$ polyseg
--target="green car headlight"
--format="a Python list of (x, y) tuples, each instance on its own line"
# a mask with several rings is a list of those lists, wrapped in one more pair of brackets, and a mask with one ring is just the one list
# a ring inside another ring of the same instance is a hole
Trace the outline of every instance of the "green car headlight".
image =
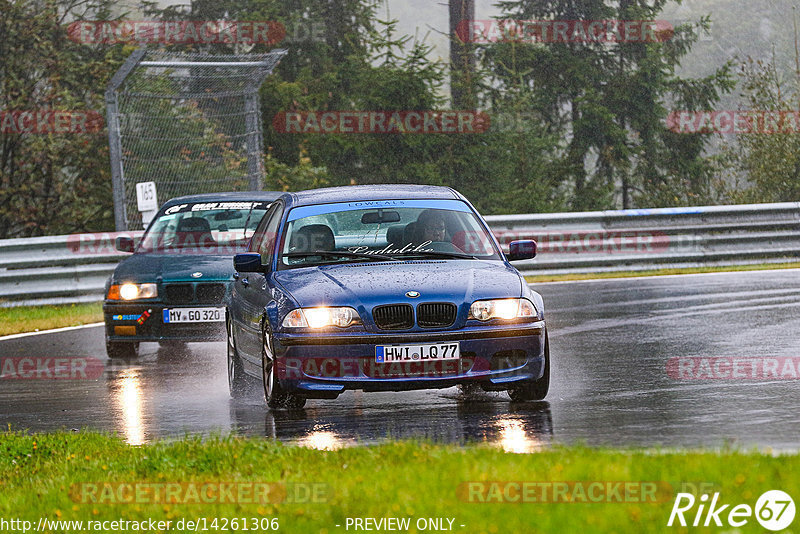
[(151, 298), (157, 297), (157, 284), (153, 283), (136, 284), (134, 283), (126, 283), (119, 285), (114, 285), (110, 286), (107, 296), (108, 300), (131, 300)]

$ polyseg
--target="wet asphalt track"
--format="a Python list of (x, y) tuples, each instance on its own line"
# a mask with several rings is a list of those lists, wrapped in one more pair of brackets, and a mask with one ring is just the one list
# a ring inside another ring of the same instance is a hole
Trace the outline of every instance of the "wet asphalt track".
[(445, 442), (487, 441), (515, 451), (529, 451), (549, 442), (583, 442), (590, 444), (690, 446), (737, 445), (797, 449), (800, 442), (800, 380), (730, 380), (678, 381), (667, 376), (666, 363), (671, 357), (800, 357), (800, 270), (791, 270), (541, 285), (535, 287), (544, 295), (551, 345), (553, 378), (547, 402), (513, 405), (504, 394), (483, 394), (478, 399), (463, 400), (455, 389), (399, 393), (347, 393), (334, 401), (311, 400), (302, 412), (269, 414), (259, 402), (233, 402), (227, 392), (224, 343), (190, 344), (184, 352), (143, 343), (139, 360), (130, 364), (110, 363), (105, 357), (101, 328), (97, 327), (0, 341), (0, 356), (80, 356), (101, 358), (105, 367), (99, 380), (0, 380), (0, 425), (35, 431), (90, 428), (120, 433), (132, 444), (192, 433), (234, 433), (268, 437), (323, 448), (376, 442), (388, 436), (428, 438)]

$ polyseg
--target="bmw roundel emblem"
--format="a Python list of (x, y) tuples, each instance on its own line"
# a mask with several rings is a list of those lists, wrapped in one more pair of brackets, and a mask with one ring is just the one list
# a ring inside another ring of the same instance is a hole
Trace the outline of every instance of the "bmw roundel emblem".
[(410, 298), (418, 298), (420, 295), (420, 293), (416, 291), (408, 291), (405, 295)]
[(203, 273), (198, 271), (191, 274), (192, 277), (195, 278), (199, 278), (203, 276)]

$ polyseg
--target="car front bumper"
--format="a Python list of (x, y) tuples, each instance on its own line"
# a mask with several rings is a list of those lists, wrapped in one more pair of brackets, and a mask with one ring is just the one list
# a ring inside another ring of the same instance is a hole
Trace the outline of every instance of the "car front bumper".
[[(337, 395), (345, 390), (358, 389), (368, 391), (399, 391), (415, 389), (444, 388), (466, 383), (477, 383), (486, 390), (507, 390), (516, 382), (542, 378), (545, 366), (545, 321), (538, 321), (533, 323), (509, 325), (473, 326), (454, 331), (420, 332), (392, 334), (352, 333), (314, 333), (294, 334), (278, 333), (273, 337), (274, 351), (277, 357), (277, 373), (282, 385), (288, 390), (309, 396), (329, 397)], [(426, 344), (458, 341), (461, 356), (459, 360), (399, 362), (382, 364), (376, 363), (376, 347), (383, 345)]]
[(220, 321), (197, 323), (165, 323), (163, 316), (164, 309), (191, 308), (224, 308), (224, 304), (210, 304), (168, 305), (161, 302), (112, 302), (106, 301), (103, 306), (106, 336), (108, 341), (115, 342), (183, 341), (221, 341), (226, 339), (224, 312)]

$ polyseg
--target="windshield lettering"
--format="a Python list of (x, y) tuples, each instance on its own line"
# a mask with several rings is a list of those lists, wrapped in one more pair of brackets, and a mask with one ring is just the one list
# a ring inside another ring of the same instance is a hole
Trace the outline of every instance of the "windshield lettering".
[(349, 247), (348, 251), (356, 253), (381, 255), (392, 254), (406, 254), (420, 252), (433, 252), (434, 248), (424, 248), (430, 246), (432, 241), (427, 241), (415, 246), (413, 243), (408, 243), (400, 248), (391, 248), (397, 246), (391, 243), (382, 249), (376, 250), (371, 250), (366, 246), (361, 246)]

